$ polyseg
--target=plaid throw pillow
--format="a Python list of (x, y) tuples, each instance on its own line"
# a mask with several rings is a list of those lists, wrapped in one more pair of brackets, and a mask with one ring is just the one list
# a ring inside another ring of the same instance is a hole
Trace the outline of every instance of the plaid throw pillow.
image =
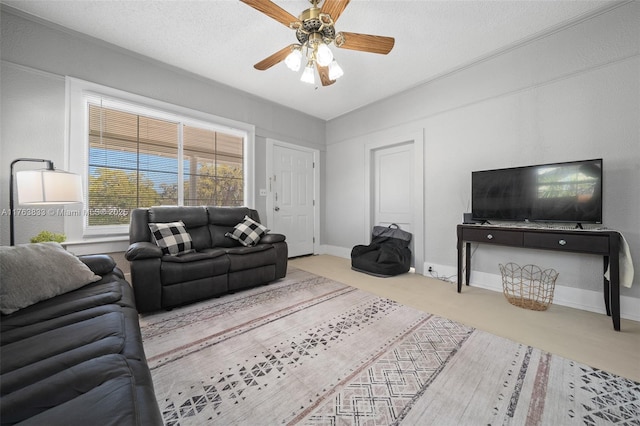
[(164, 254), (175, 255), (192, 252), (192, 239), (190, 235), (187, 231), (183, 222), (179, 220), (178, 222), (164, 223), (150, 223), (149, 227), (157, 245), (161, 248)]
[(266, 234), (270, 230), (261, 224), (253, 220), (247, 216), (245, 216), (242, 222), (235, 226), (233, 232), (226, 233), (225, 236), (229, 237), (238, 241), (244, 246), (248, 247), (257, 244), (262, 236)]

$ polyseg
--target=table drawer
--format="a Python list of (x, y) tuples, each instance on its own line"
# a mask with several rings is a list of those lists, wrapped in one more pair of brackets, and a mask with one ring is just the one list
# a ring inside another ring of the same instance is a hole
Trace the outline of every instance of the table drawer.
[(464, 229), (463, 236), (463, 240), (504, 245), (515, 246), (522, 246), (523, 242), (523, 233), (520, 231), (511, 231), (492, 229)]
[(565, 234), (561, 233), (526, 233), (524, 236), (524, 246), (530, 248), (550, 249), (562, 251), (582, 252), (609, 255), (609, 237), (605, 235), (600, 236), (591, 234), (589, 235)]

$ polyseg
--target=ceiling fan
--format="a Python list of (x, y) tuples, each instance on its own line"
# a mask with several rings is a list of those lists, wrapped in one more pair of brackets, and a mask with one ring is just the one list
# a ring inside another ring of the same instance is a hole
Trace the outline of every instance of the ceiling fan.
[(346, 49), (382, 54), (388, 54), (392, 49), (395, 42), (394, 38), (389, 37), (347, 32), (336, 32), (334, 25), (348, 4), (350, 0), (324, 0), (320, 9), (317, 5), (323, 0), (308, 0), (313, 5), (308, 9), (304, 10), (297, 18), (269, 0), (239, 0), (244, 3), (265, 14), (295, 31), (298, 42), (287, 46), (254, 65), (257, 70), (265, 70), (279, 63), (284, 60), (287, 66), (294, 71), (299, 71), (304, 57), (306, 65), (301, 77), (301, 81), (315, 84), (314, 64), (318, 72), (323, 86), (332, 85), (344, 72), (334, 59), (333, 54), (328, 46), (333, 43), (336, 47)]

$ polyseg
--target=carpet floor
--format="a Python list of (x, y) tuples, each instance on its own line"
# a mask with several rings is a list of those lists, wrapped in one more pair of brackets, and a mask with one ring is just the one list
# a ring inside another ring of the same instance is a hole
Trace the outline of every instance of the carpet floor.
[(166, 425), (274, 425), (278, 424), (411, 425), (640, 425), (640, 383), (424, 312), (320, 276), (290, 267), (286, 278), (271, 284), (180, 308), (141, 317), (144, 346), (153, 377), (156, 394)]

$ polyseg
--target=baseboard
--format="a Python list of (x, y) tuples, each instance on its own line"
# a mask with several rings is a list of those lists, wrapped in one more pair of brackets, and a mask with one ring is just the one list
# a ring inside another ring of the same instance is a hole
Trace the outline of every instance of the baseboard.
[[(424, 271), (423, 275), (429, 277), (439, 279), (445, 281), (456, 283), (457, 281), (457, 268), (446, 265), (437, 264), (430, 262), (425, 262), (423, 268)], [(428, 269), (431, 268), (431, 271)]]
[[(554, 291), (553, 304), (604, 314), (606, 313), (604, 303), (603, 293), (599, 291), (588, 290), (571, 287), (556, 285)], [(470, 285), (476, 287), (482, 288), (502, 293), (503, 292), (501, 275), (473, 271), (473, 278)], [(635, 321), (640, 321), (640, 315), (637, 308), (639, 299), (626, 296), (620, 296), (620, 317)]]
[(351, 259), (351, 248), (346, 248), (337, 246), (327, 245), (320, 245), (318, 254), (325, 254), (334, 256), (347, 259)]
[[(555, 285), (553, 304), (604, 314), (606, 314), (602, 292), (571, 287)], [(424, 262), (424, 276), (431, 277), (451, 282), (457, 283), (457, 268), (447, 265)], [(503, 293), (501, 275), (473, 271), (471, 286)], [(621, 295), (620, 300), (620, 314), (621, 318), (640, 322), (640, 314), (637, 308), (639, 299)], [(350, 259), (351, 249), (328, 245), (320, 245), (320, 254), (326, 254), (347, 259)], [(429, 272), (430, 266), (433, 272)]]

